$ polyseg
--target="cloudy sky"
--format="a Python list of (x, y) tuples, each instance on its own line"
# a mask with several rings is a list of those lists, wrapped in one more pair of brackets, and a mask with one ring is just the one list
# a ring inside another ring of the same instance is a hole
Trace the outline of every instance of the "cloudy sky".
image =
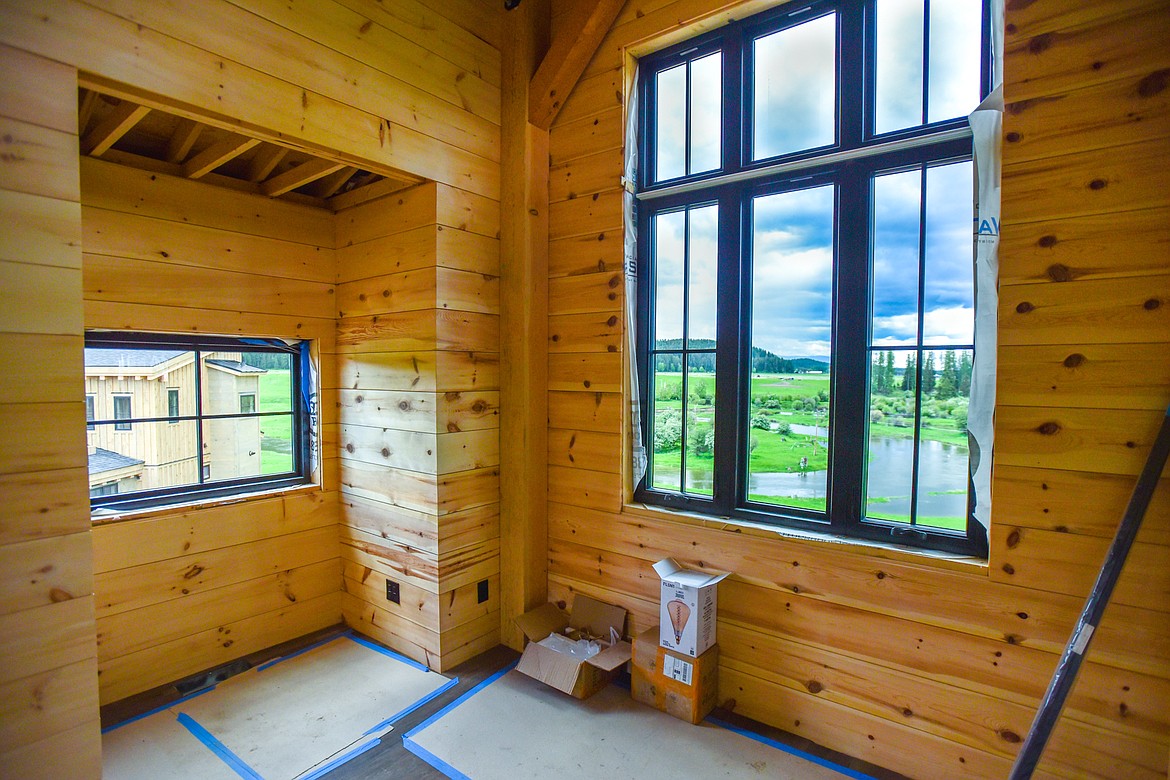
[[(926, 346), (971, 342), (972, 334), (971, 164), (961, 163), (877, 177), (874, 182), (873, 344), (904, 347), (917, 342), (918, 314), (920, 203), (926, 202), (923, 340)], [(829, 356), (833, 246), (833, 188), (827, 186), (756, 198), (752, 210), (753, 291), (752, 344), (786, 357)], [(928, 121), (967, 114), (979, 102), (979, 0), (935, 0), (930, 9), (930, 30), (923, 35), (923, 0), (878, 0), (877, 125), (879, 133), (920, 123), (922, 112), (922, 41), (929, 39)], [(831, 14), (756, 40), (753, 50), (756, 59), (754, 152), (757, 159), (834, 143), (835, 19)], [(657, 339), (682, 336), (684, 234), (690, 237), (690, 338), (714, 338), (715, 274), (717, 207), (706, 206), (656, 217), (657, 293)], [(719, 54), (691, 63), (691, 174), (718, 167)], [(658, 180), (685, 174), (686, 65), (658, 74)], [(939, 54), (957, 55), (958, 67)]]

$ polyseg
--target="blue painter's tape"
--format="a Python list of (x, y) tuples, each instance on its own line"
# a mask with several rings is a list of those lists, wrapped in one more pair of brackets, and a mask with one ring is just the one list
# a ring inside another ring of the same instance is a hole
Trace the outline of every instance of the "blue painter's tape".
[(876, 780), (871, 776), (845, 767), (751, 731), (731, 724), (713, 717), (706, 717), (706, 722), (737, 733), (761, 743), (798, 757), (856, 780)]
[(441, 718), (481, 690), (497, 680), (513, 669), (519, 661), (517, 661), (500, 670), (477, 685), (410, 731), (403, 735), (404, 744), (411, 737)]
[(405, 748), (442, 773), (453, 780), (471, 780), (468, 776), (456, 769), (452, 766), (420, 746), (408, 738), (404, 737), (403, 744)]
[(428, 667), (414, 660), (381, 646), (357, 636), (351, 634), (346, 636), (351, 640), (359, 644), (382, 654), (388, 656), (419, 670), (427, 672), (431, 671)]
[(327, 637), (287, 655), (281, 656), (254, 667), (257, 672), (263, 671), (274, 665), (314, 650), (322, 646), (349, 636), (349, 631), (332, 636)]
[(444, 685), (426, 695), (400, 711), (369, 729), (363, 736), (376, 732), (394, 723), (398, 720), (422, 706), (448, 690), (459, 683), (459, 679), (457, 677), (447, 681)]
[(317, 780), (326, 774), (331, 771), (375, 747), (381, 743), (381, 739), (374, 739), (344, 754), (324, 765), (318, 768), (308, 775), (299, 776), (298, 780)]
[(189, 700), (214, 690), (216, 686), (213, 685), (206, 688), (193, 692), (166, 704), (162, 705), (144, 713), (131, 717), (119, 723), (101, 729), (101, 733), (104, 734), (132, 723), (170, 709)]
[(179, 714), (177, 719), (190, 733), (210, 750), (242, 778), (246, 780), (264, 780), (261, 776), (201, 725), (187, 714)]

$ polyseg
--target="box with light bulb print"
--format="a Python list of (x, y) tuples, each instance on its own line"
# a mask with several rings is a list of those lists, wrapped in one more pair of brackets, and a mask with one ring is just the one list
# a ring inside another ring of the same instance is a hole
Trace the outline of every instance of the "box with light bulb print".
[(663, 648), (696, 658), (716, 643), (717, 584), (729, 574), (720, 572), (713, 573), (683, 568), (674, 558), (665, 558), (652, 565), (661, 580), (660, 623), (660, 644)]

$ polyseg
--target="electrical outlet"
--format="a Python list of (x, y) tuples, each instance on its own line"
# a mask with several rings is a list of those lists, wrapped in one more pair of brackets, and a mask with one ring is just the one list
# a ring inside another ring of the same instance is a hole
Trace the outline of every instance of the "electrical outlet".
[(477, 585), (477, 596), (478, 600), (477, 603), (483, 603), (489, 599), (489, 584), (487, 579), (480, 581)]
[(386, 583), (386, 599), (396, 604), (400, 603), (400, 587), (398, 583), (387, 578)]

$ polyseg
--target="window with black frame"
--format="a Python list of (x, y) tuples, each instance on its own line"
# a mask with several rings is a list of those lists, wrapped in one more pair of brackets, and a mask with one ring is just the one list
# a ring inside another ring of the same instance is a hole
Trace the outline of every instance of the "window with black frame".
[(648, 468), (635, 496), (645, 503), (973, 554), (986, 554), (986, 536), (973, 530), (966, 427), (974, 350), (973, 176), (972, 139), (967, 117), (986, 93), (990, 76), (987, 12), (980, 0), (840, 0), (784, 5), (641, 60), (639, 67), (641, 148), (638, 199), (639, 252), (638, 351)]
[(91, 506), (113, 510), (137, 509), (308, 483), (310, 456), (310, 399), (314, 396), (304, 372), (307, 343), (288, 344), (270, 340), (93, 331), (86, 336), (84, 359)]

